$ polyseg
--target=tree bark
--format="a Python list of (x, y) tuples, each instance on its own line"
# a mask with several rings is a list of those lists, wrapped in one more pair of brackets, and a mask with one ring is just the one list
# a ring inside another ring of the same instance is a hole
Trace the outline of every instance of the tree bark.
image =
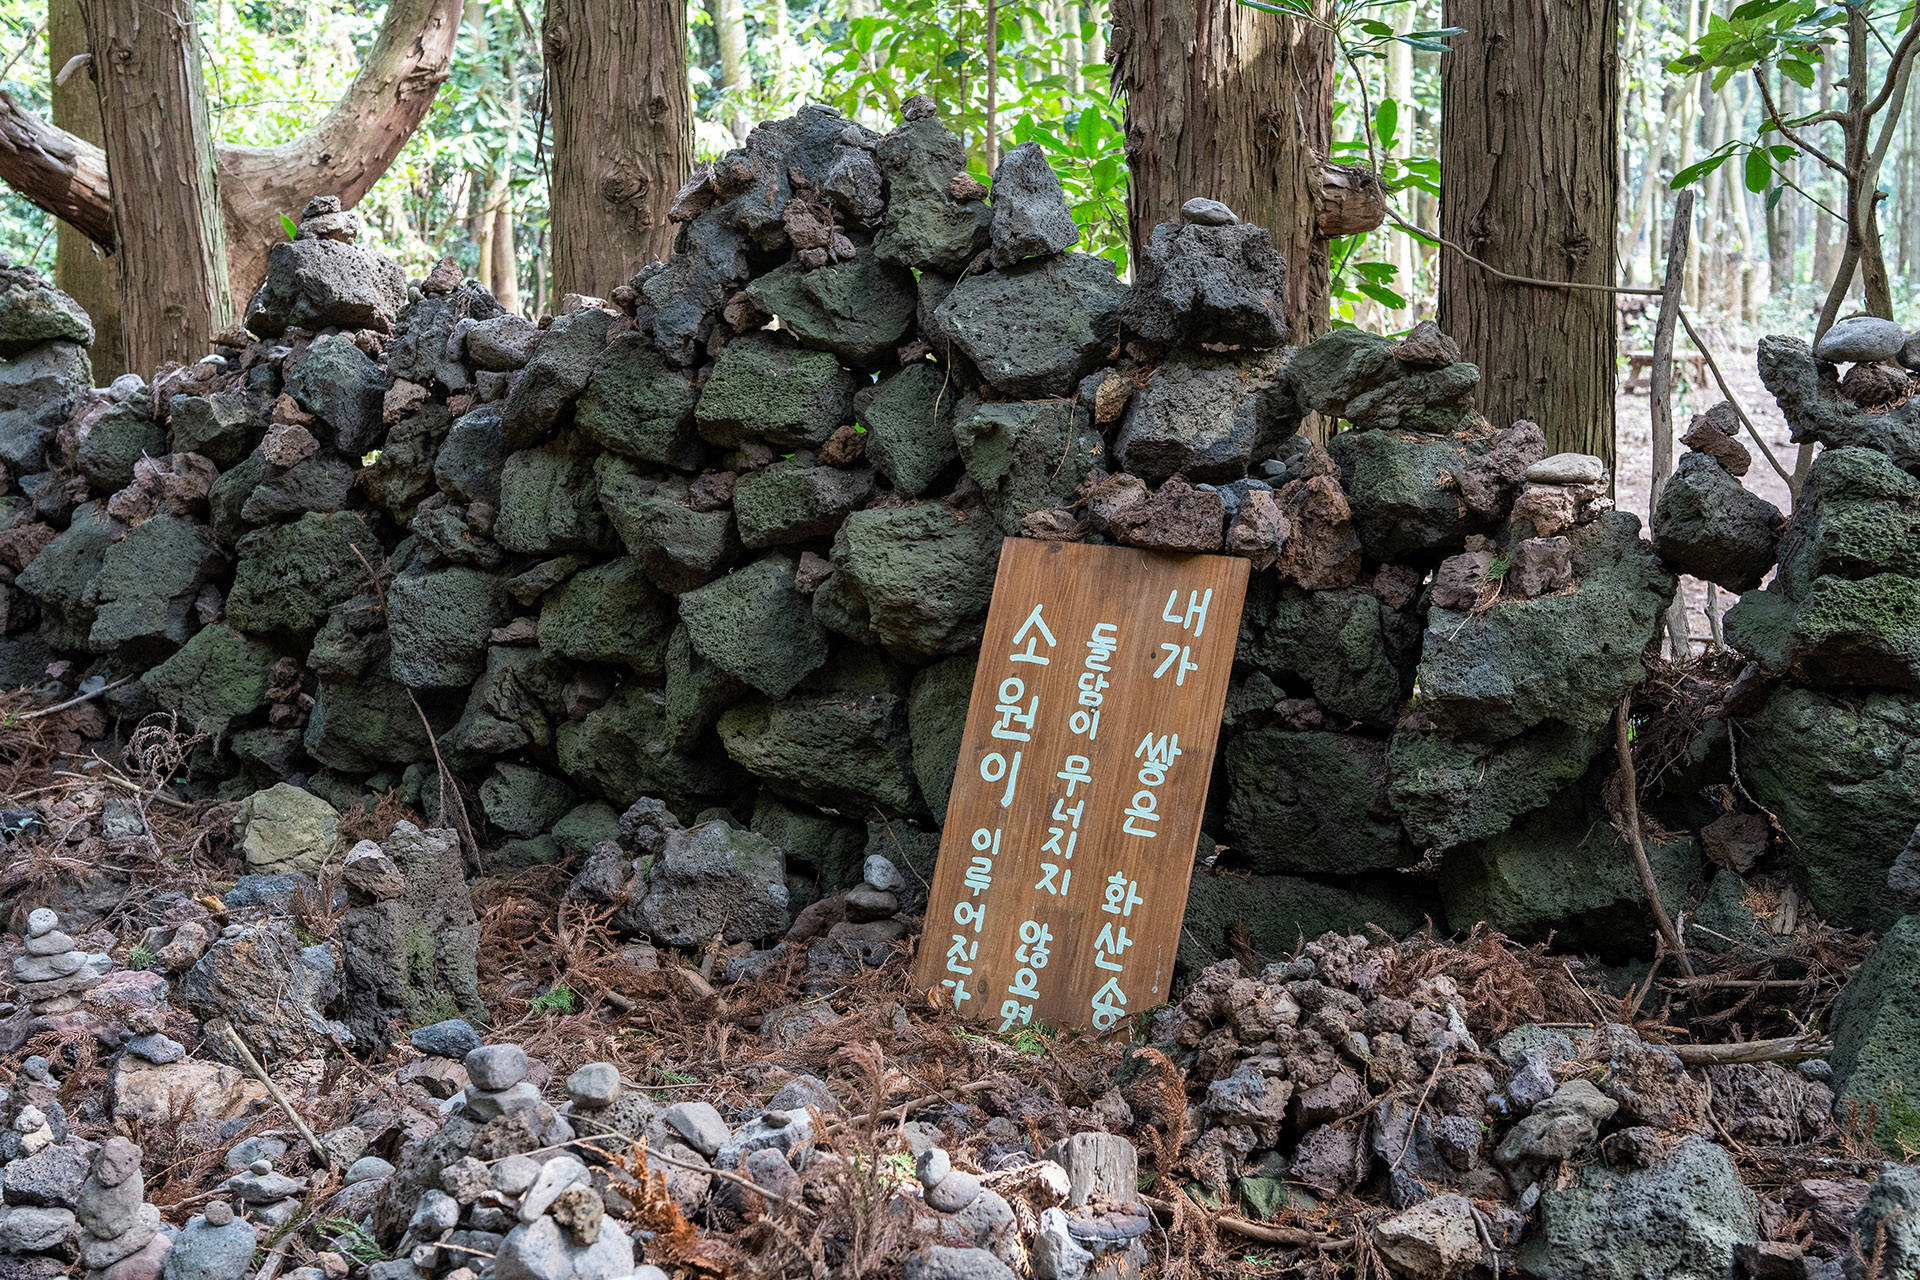
[(1329, 35), (1318, 26), (1250, 9), (1228, 0), (1114, 0), (1111, 50), (1116, 85), (1125, 95), (1126, 151), (1131, 173), (1127, 207), (1136, 256), (1158, 223), (1177, 220), (1180, 204), (1196, 195), (1222, 200), (1244, 220), (1269, 228), (1288, 265), (1286, 310), (1295, 344), (1325, 333), (1329, 322), (1328, 238), (1380, 225), (1385, 207), (1372, 175), (1327, 164), (1332, 131), (1334, 49)]
[(668, 254), (676, 231), (665, 215), (692, 165), (692, 126), (685, 43), (686, 0), (549, 0), (544, 27), (553, 134), (551, 175), (552, 277), (556, 296), (572, 292), (603, 296), (644, 264)]
[[(1444, 25), (1462, 27), (1442, 65), (1441, 163), (1447, 178), (1441, 201), (1442, 235), (1503, 272), (1545, 280), (1616, 285), (1617, 165), (1616, 0), (1445, 0)], [(1482, 368), (1481, 408), (1498, 427), (1526, 418), (1540, 423), (1553, 450), (1597, 454), (1613, 465), (1616, 324), (1613, 294), (1595, 290), (1558, 289), (1502, 281), (1455, 253), (1441, 256), (1439, 323)]]
[[(247, 297), (263, 275), (267, 251), (279, 237), (279, 215), (295, 215), (313, 194), (337, 194), (350, 208), (382, 175), (424, 117), (438, 89), (448, 75), (461, 0), (390, 0), (378, 35), (357, 76), (326, 117), (298, 137), (276, 147), (216, 147), (228, 255), (228, 273), (237, 296)], [(116, 245), (105, 152), (100, 147), (23, 111), (6, 94), (0, 94), (0, 178), (37, 206), (72, 224), (109, 252)]]
[[(728, 102), (729, 126), (737, 141), (744, 143), (752, 126), (745, 104), (750, 87), (746, 66), (747, 37), (744, 0), (717, 0), (715, 7), (716, 36), (721, 62), (721, 85)], [(849, 17), (864, 16), (854, 12), (855, 0), (850, 0)]]
[[(89, 355), (96, 383), (106, 385), (126, 370), (115, 265), (111, 257), (82, 230), (63, 220), (56, 223), (55, 283), (89, 314), (96, 336)], [(51, 82), (51, 117), (55, 126), (98, 146), (104, 138), (97, 88), (83, 65), (67, 76), (65, 83)], [(71, 58), (87, 53), (87, 35), (79, 0), (49, 0), (47, 24), (50, 74), (56, 78)]]
[(168, 359), (193, 359), (232, 318), (220, 197), (191, 0), (82, 0), (92, 58), (89, 67), (98, 86), (108, 162), (119, 176), (113, 187), (113, 209), (126, 353), (130, 370), (146, 375)]

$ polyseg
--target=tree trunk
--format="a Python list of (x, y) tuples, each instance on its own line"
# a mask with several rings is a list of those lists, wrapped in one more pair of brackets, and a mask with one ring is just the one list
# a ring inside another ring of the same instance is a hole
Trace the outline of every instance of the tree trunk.
[[(279, 216), (296, 215), (313, 194), (336, 194), (351, 208), (382, 175), (424, 117), (440, 85), (447, 79), (461, 0), (390, 0), (379, 32), (354, 81), (322, 120), (290, 142), (271, 147), (218, 146), (216, 152), (230, 275), (236, 296), (247, 297), (263, 276), (267, 251), (280, 237)], [(116, 245), (105, 154), (100, 147), (22, 111), (7, 94), (0, 93), (0, 178), (35, 205), (74, 225), (108, 251)]]
[[(96, 383), (106, 385), (126, 370), (115, 263), (85, 232), (62, 220), (56, 226), (55, 285), (74, 298), (92, 319), (96, 338), (89, 355)], [(99, 147), (104, 140), (98, 93), (93, 79), (84, 66), (69, 75), (64, 84), (51, 84), (51, 114), (53, 125)], [(87, 53), (87, 35), (78, 0), (49, 0), (47, 26), (51, 76), (57, 76), (71, 58)]]
[[(721, 63), (721, 86), (727, 97), (730, 128), (737, 141), (744, 142), (751, 129), (751, 121), (745, 106), (750, 88), (746, 67), (747, 39), (744, 0), (716, 0), (716, 34)], [(849, 16), (862, 16), (854, 13), (850, 3)]]
[[(1789, 206), (1789, 196), (1799, 199), (1794, 193), (1783, 192), (1766, 211), (1765, 222), (1768, 245), (1769, 269), (1768, 285), (1770, 295), (1778, 295), (1792, 288), (1794, 263), (1793, 220)], [(1794, 177), (1798, 157), (1782, 162), (1783, 178)], [(1780, 93), (1784, 94), (1792, 83), (1783, 71), (1779, 76)]]
[(647, 262), (668, 254), (676, 231), (665, 215), (692, 165), (692, 125), (685, 42), (685, 0), (549, 0), (544, 27), (553, 133), (551, 173), (552, 275), (556, 296), (576, 292), (603, 297)]
[[(1812, 270), (1814, 282), (1823, 293), (1831, 286), (1837, 267), (1834, 221), (1823, 212), (1816, 210), (1816, 219)], [(1832, 57), (1822, 58), (1818, 74), (1818, 109), (1823, 113), (1832, 108)], [(1824, 170), (1816, 171), (1816, 177), (1824, 177)], [(1830, 208), (1836, 202), (1828, 201)]]
[(232, 320), (224, 229), (191, 0), (82, 0), (105, 131), (105, 152), (117, 177), (112, 189), (120, 293), (128, 367), (144, 376), (169, 359), (194, 360)]
[(1295, 344), (1325, 333), (1329, 322), (1328, 238), (1381, 225), (1385, 210), (1376, 180), (1326, 163), (1331, 135), (1334, 51), (1328, 33), (1316, 26), (1247, 8), (1228, 0), (1114, 0), (1111, 60), (1117, 87), (1124, 93), (1126, 150), (1131, 173), (1127, 207), (1136, 256), (1158, 223), (1177, 220), (1180, 204), (1196, 195), (1222, 200), (1244, 220), (1269, 228), (1288, 265), (1286, 310)]
[[(1503, 272), (1539, 279), (1613, 286), (1616, 282), (1617, 141), (1616, 0), (1446, 0), (1443, 23), (1463, 28), (1442, 64), (1441, 162), (1446, 178), (1441, 201), (1442, 235)], [(1455, 253), (1441, 258), (1440, 324), (1482, 368), (1481, 408), (1498, 427), (1526, 418), (1542, 425), (1551, 449), (1595, 454), (1614, 463), (1615, 305), (1610, 292), (1548, 288), (1501, 280)]]

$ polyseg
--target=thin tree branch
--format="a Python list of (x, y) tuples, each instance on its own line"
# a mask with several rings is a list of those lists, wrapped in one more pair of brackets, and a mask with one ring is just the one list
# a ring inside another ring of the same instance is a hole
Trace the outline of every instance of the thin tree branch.
[(1514, 283), (1558, 289), (1594, 291), (1607, 293), (1659, 297), (1663, 293), (1661, 289), (1549, 280), (1516, 275), (1500, 270), (1451, 241), (1403, 218), (1389, 209), (1385, 218), (1403, 229), (1447, 248), (1496, 277)]
[(1629, 848), (1634, 869), (1654, 915), (1658, 927), (1683, 974), (1691, 979), (1695, 974), (1677, 930), (1663, 903), (1643, 841), (1638, 811), (1637, 782), (1628, 735), (1628, 717), (1631, 699), (1629, 694), (1622, 699), (1615, 716), (1616, 749), (1622, 779)]
[[(1759, 87), (1763, 105), (1769, 118), (1780, 133), (1803, 152), (1816, 159), (1834, 171), (1844, 176), (1848, 171), (1844, 165), (1836, 161), (1824, 151), (1799, 136), (1781, 116), (1774, 101), (1761, 67), (1757, 66), (1753, 69), (1753, 75)], [(1844, 127), (1846, 120), (1842, 113), (1830, 112), (1822, 114), (1835, 117)]]
[(1899, 80), (1903, 64), (1909, 67), (1920, 45), (1920, 7), (1916, 7), (1905, 34), (1898, 48), (1891, 53), (1892, 60), (1885, 80), (1875, 97), (1868, 102), (1863, 113), (1863, 120), (1869, 120), (1883, 108), (1895, 91), (1895, 84)]

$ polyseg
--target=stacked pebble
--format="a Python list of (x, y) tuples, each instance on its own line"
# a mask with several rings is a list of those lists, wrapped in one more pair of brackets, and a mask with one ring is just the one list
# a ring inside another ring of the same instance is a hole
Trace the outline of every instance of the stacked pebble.
[(248, 1219), (262, 1227), (270, 1229), (284, 1224), (297, 1214), (301, 1206), (301, 1198), (309, 1184), (309, 1179), (276, 1173), (271, 1159), (254, 1160), (245, 1171), (228, 1179), (225, 1186), (238, 1196)]
[(524, 1049), (514, 1044), (482, 1045), (466, 1054), (463, 1063), (470, 1081), (462, 1096), (465, 1115), (482, 1123), (511, 1112), (536, 1107), (540, 1101), (539, 1090), (527, 1080), (529, 1061)]
[(82, 1230), (79, 1237), (80, 1264), (88, 1270), (89, 1280), (150, 1280), (158, 1275), (173, 1242), (160, 1232), (161, 1220), (157, 1207), (144, 1202), (144, 1180), (140, 1169), (142, 1149), (122, 1136), (108, 1138), (93, 1154), (87, 1178), (80, 1189), (76, 1212)]
[(21, 1157), (30, 1157), (52, 1145), (55, 1139), (48, 1117), (38, 1106), (28, 1103), (21, 1108), (13, 1123), (13, 1128), (18, 1135), (18, 1147)]
[[(553, 1149), (571, 1137), (574, 1129), (563, 1118), (558, 1139), (529, 1154), (510, 1153), (488, 1162), (468, 1154), (441, 1164), (437, 1187), (427, 1187), (417, 1198), (392, 1262), (375, 1265), (371, 1280), (398, 1280), (430, 1273), (448, 1280), (470, 1280), (485, 1258), (492, 1257), (495, 1277), (542, 1277), (546, 1280), (609, 1280), (615, 1276), (665, 1280), (656, 1268), (635, 1265), (633, 1238), (608, 1212), (605, 1173), (597, 1176), (578, 1155)], [(463, 1118), (490, 1126), (541, 1104), (538, 1090), (528, 1078), (532, 1066), (520, 1045), (502, 1044), (472, 1048), (462, 1059), (471, 1081), (461, 1096)], [(595, 1062), (575, 1072), (568, 1082), (570, 1115), (595, 1145), (605, 1146), (607, 1131), (637, 1136), (655, 1114), (643, 1094), (624, 1092), (615, 1066)], [(439, 1047), (458, 1047), (466, 1039), (451, 1027), (438, 1027), (425, 1039)]]
[(77, 949), (72, 938), (58, 929), (58, 916), (48, 908), (38, 908), (29, 914), (25, 954), (13, 959), (12, 972), (17, 991), (36, 1014), (64, 1013), (78, 1008), (82, 993), (99, 984), (111, 970), (111, 958), (104, 954), (88, 954)]

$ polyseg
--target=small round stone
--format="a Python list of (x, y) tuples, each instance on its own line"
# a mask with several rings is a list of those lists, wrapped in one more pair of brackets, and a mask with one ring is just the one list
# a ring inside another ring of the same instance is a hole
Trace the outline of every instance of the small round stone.
[(924, 1189), (930, 1189), (946, 1178), (951, 1171), (950, 1158), (943, 1148), (930, 1147), (919, 1155), (916, 1161), (916, 1175)]
[(386, 1178), (394, 1172), (394, 1165), (380, 1157), (370, 1155), (362, 1157), (349, 1166), (344, 1175), (344, 1183), (349, 1185)]
[(1195, 197), (1185, 201), (1180, 210), (1183, 221), (1191, 224), (1217, 226), (1237, 224), (1240, 220), (1233, 210), (1221, 201), (1202, 197)]
[(203, 1211), (203, 1218), (209, 1226), (221, 1227), (230, 1224), (234, 1218), (234, 1210), (229, 1202), (216, 1200), (208, 1204)]
[(937, 1183), (923, 1192), (927, 1206), (942, 1212), (957, 1213), (969, 1206), (981, 1193), (981, 1186), (976, 1175), (960, 1170), (951, 1170)]
[(899, 910), (899, 900), (895, 893), (878, 889), (863, 883), (847, 891), (844, 900), (847, 920), (854, 923), (864, 923), (890, 918)]
[(1815, 345), (1815, 355), (1820, 360), (1836, 363), (1892, 361), (1898, 357), (1907, 340), (1907, 334), (1896, 323), (1880, 317), (1856, 316), (1836, 322)]
[(47, 934), (57, 928), (59, 922), (56, 912), (44, 907), (33, 910), (28, 917), (28, 936), (37, 937)]
[(875, 889), (897, 893), (907, 887), (906, 879), (893, 862), (881, 854), (871, 854), (865, 858), (863, 866), (863, 880)]
[(532, 1186), (539, 1174), (541, 1165), (529, 1156), (516, 1154), (505, 1157), (493, 1166), (492, 1183), (495, 1190), (507, 1196), (519, 1196)]
[(463, 1063), (473, 1084), (481, 1090), (496, 1092), (508, 1089), (524, 1080), (529, 1070), (528, 1057), (524, 1049), (516, 1044), (481, 1045), (464, 1056)]
[(576, 1106), (587, 1108), (601, 1108), (612, 1104), (620, 1096), (621, 1086), (618, 1069), (611, 1063), (600, 1062), (586, 1064), (570, 1075), (566, 1085), (569, 1097)]
[(264, 1177), (273, 1173), (273, 1165), (270, 1159), (256, 1159), (247, 1166), (249, 1172), (255, 1176)]
[(1566, 452), (1551, 456), (1530, 465), (1524, 477), (1528, 482), (1551, 484), (1603, 484), (1607, 478), (1607, 470), (1603, 460), (1594, 455)]

